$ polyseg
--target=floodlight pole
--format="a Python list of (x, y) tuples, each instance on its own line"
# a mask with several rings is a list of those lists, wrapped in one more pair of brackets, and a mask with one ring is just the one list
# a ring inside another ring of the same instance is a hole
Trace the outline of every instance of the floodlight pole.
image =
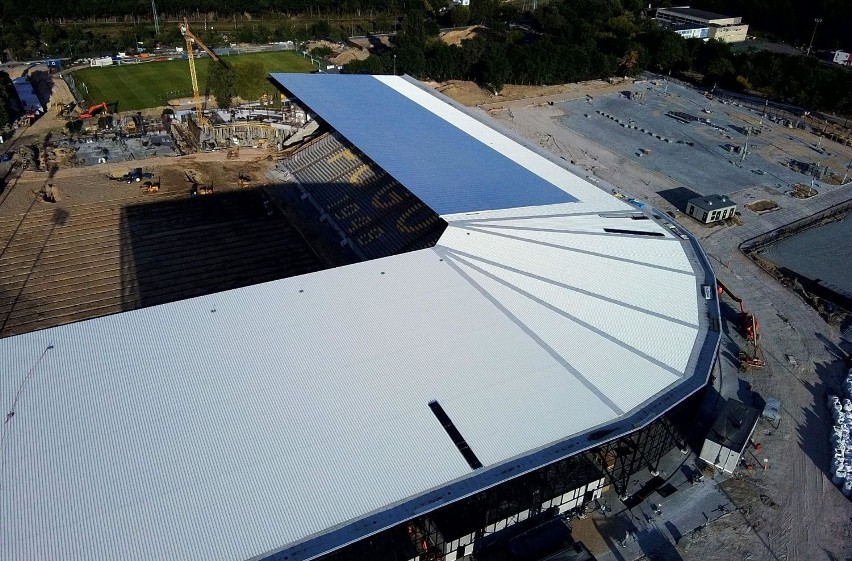
[(815, 36), (816, 31), (818, 26), (822, 21), (823, 20), (819, 18), (815, 18), (814, 20), (815, 24), (814, 28), (806, 54), (806, 56), (809, 56), (811, 52), (812, 46)]
[(749, 125), (746, 129), (746, 138), (744, 146), (743, 146), (741, 158), (740, 165), (744, 162), (748, 148), (748, 142), (751, 130), (751, 128)]
[(155, 31), (155, 36), (158, 36), (160, 31), (159, 24), (158, 15), (155, 0), (151, 0), (151, 4), (152, 8), (153, 16)]

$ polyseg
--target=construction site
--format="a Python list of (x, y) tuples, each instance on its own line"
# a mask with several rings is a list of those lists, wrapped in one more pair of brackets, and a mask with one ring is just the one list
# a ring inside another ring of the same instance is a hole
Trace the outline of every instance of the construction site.
[[(697, 524), (694, 533), (683, 533), (652, 519), (640, 524), (650, 536), (661, 534), (678, 547), (665, 559), (767, 559), (844, 558), (849, 555), (850, 531), (846, 522), (852, 514), (852, 507), (833, 469), (832, 413), (824, 402), (828, 394), (841, 395), (852, 348), (849, 315), (843, 299), (761, 257), (776, 241), (793, 240), (798, 233), (816, 231), (823, 225), (843, 229), (852, 203), (849, 134), (833, 123), (804, 119), (797, 114), (734, 98), (722, 97), (657, 76), (638, 81), (589, 84), (586, 90), (565, 88), (533, 99), (477, 100), (477, 104), (506, 127), (583, 169), (590, 180), (642, 200), (667, 213), (698, 237), (718, 276), (725, 331), (715, 386), (722, 396), (763, 407), (770, 402), (782, 412), (759, 421), (742, 464), (730, 477), (717, 478), (722, 516), (718, 522)], [(738, 205), (735, 217), (712, 224), (703, 224), (686, 214), (687, 200), (722, 192)], [(843, 257), (849, 239), (813, 243), (817, 254), (798, 243), (797, 263), (815, 264), (836, 275), (849, 268)], [(641, 558), (634, 542), (610, 558)], [(470, 99), (476, 88), (453, 86), (460, 100)], [(630, 525), (610, 522), (614, 539)], [(683, 511), (673, 496), (662, 504)], [(681, 112), (698, 118), (677, 120)]]
[[(702, 297), (718, 301), (720, 344), (704, 400), (687, 401), (641, 431), (623, 435), (590, 433), (605, 441), (581, 459), (576, 454), (504, 487), (402, 522), (371, 540), (358, 541), (332, 554), (316, 545), (323, 559), (363, 558), (376, 547), (423, 561), (477, 552), (482, 558), (502, 558), (538, 534), (500, 534), (514, 524), (531, 532), (559, 516), (570, 521), (571, 537), (562, 536), (562, 545), (577, 543), (575, 559), (795, 559), (849, 556), (851, 503), (831, 478), (831, 414), (824, 402), (827, 392), (840, 394), (852, 340), (848, 313), (817, 294), (817, 301), (776, 281), (747, 250), (758, 248), (792, 223), (804, 227), (827, 216), (844, 218), (852, 201), (848, 174), (852, 153), (843, 131), (799, 127), (789, 115), (769, 114), (733, 100), (655, 78), (633, 83), (592, 82), (524, 91), (501, 101), (469, 84), (436, 85), (500, 131), (549, 154), (573, 174), (647, 213), (663, 232), (695, 236), (715, 274)], [(194, 94), (191, 108), (164, 108), (121, 115), (104, 103), (82, 108), (63, 80), (55, 80), (44, 115), (25, 125), (3, 148), (10, 156), (0, 162), (0, 339), (204, 296), (210, 313), (217, 313), (219, 293), (319, 272), (430, 249), (445, 235), (447, 213), (381, 165), (347, 134), (331, 127), (288, 89), (232, 110), (216, 110), (199, 91), (192, 51), (206, 48), (184, 24)], [(700, 458), (703, 439), (728, 400), (760, 412), (730, 472), (717, 458)], [(686, 214), (686, 202), (697, 195), (726, 194), (740, 205), (732, 219), (705, 226)], [(465, 235), (520, 231), (508, 221), (470, 228)], [(494, 256), (477, 261), (458, 249), (439, 257), (469, 259), (472, 271), (493, 266)], [(684, 408), (702, 415), (695, 431), (684, 430)], [(635, 223), (615, 231), (636, 235)], [(559, 228), (536, 216), (545, 228)], [(201, 331), (181, 334), (190, 341)]]

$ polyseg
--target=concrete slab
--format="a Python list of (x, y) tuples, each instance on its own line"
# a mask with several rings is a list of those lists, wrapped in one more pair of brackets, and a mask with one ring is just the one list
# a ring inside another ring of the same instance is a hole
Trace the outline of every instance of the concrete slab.
[[(696, 91), (671, 83), (666, 94), (657, 87), (644, 84), (633, 85), (628, 90), (645, 94), (640, 100), (634, 95), (614, 94), (565, 102), (559, 105), (567, 114), (560, 119), (561, 124), (602, 145), (610, 150), (643, 166), (668, 176), (702, 194), (729, 194), (748, 187), (763, 186), (788, 191), (794, 183), (810, 183), (810, 177), (785, 166), (789, 160), (810, 157), (813, 162), (824, 159), (820, 153), (793, 155), (779, 145), (777, 135), (748, 136), (750, 151), (743, 162), (739, 154), (729, 151), (744, 145), (748, 137), (743, 132), (748, 125), (757, 123), (758, 118), (745, 109), (709, 100)], [(709, 123), (697, 121), (687, 122), (668, 116), (669, 112), (678, 112), (696, 119), (706, 119)], [(764, 122), (763, 130), (782, 129), (777, 125)]]

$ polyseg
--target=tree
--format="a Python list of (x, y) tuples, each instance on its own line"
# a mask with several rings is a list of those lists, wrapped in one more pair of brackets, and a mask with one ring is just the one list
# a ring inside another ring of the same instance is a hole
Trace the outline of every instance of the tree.
[(231, 107), (231, 99), (234, 94), (234, 73), (233, 69), (225, 64), (212, 62), (209, 66), (208, 77), (208, 91), (213, 95), (218, 107), (224, 109)]
[(492, 18), (496, 15), (499, 5), (498, 0), (471, 0), (470, 5), (470, 17), (472, 21), (477, 22)]
[(626, 52), (619, 62), (619, 67), (623, 72), (624, 74), (629, 76), (633, 74), (639, 62), (640, 55), (638, 49), (634, 48)]
[(458, 27), (465, 26), (469, 23), (470, 19), (470, 9), (466, 6), (456, 6), (451, 10), (450, 15), (451, 25), (454, 27)]
[(493, 87), (495, 94), (499, 94), (506, 82), (511, 77), (511, 67), (507, 55), (507, 49), (505, 45), (495, 45), (487, 50), (483, 61), (484, 65), (483, 79)]
[(321, 20), (313, 24), (311, 28), (311, 34), (316, 38), (323, 39), (328, 39), (331, 35), (331, 27), (327, 20)]
[(0, 71), (0, 128), (4, 128), (10, 123), (9, 100), (9, 94), (12, 87), (12, 83), (7, 72)]
[(344, 72), (350, 74), (387, 74), (388, 72), (386, 61), (388, 57), (383, 57), (376, 55), (370, 55), (367, 59), (361, 60), (354, 60), (344, 66)]
[(670, 70), (676, 68), (685, 66), (688, 61), (687, 54), (686, 41), (679, 35), (672, 32), (664, 31), (659, 35), (655, 47), (654, 53), (657, 66), (664, 70)]
[(737, 83), (735, 79), (736, 70), (731, 60), (724, 58), (719, 58), (712, 61), (708, 66), (705, 76), (705, 81), (708, 85), (709, 83), (718, 84), (724, 87), (736, 87)]
[(248, 101), (258, 99), (261, 95), (263, 91), (263, 87), (266, 74), (264, 66), (259, 60), (250, 58), (248, 59), (240, 60), (239, 64), (235, 64), (233, 68), (234, 82), (234, 93), (243, 99)]

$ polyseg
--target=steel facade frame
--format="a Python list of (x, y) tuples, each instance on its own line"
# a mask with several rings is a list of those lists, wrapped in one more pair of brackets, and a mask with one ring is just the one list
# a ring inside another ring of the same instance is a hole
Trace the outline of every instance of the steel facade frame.
[[(477, 551), (486, 537), (505, 527), (540, 516), (543, 522), (557, 515), (567, 518), (583, 512), (592, 500), (593, 491), (585, 491), (571, 508), (558, 508), (574, 500), (568, 499), (554, 505), (554, 499), (603, 479), (621, 496), (625, 496), (632, 476), (645, 468), (656, 473), (661, 458), (675, 447), (686, 447), (686, 437), (693, 423), (697, 409), (694, 404), (703, 392), (697, 394), (644, 428), (581, 453), (573, 455), (440, 508), (318, 558), (322, 561), (439, 561), (456, 550), (458, 557)], [(473, 535), (471, 545), (456, 548), (452, 543)]]

